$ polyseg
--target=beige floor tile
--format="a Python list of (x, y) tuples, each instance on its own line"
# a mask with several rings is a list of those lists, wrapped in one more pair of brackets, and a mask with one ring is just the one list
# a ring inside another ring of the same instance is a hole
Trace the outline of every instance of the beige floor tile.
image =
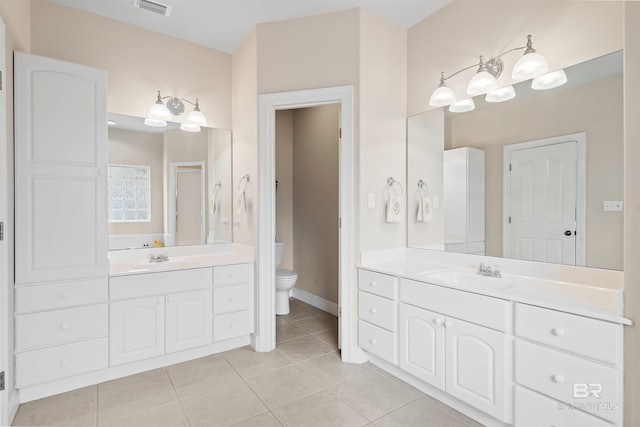
[(293, 323), (288, 322), (280, 325), (276, 325), (276, 344), (280, 344), (295, 338), (308, 334), (309, 333), (301, 329)]
[(224, 353), (224, 357), (229, 363), (244, 379), (287, 366), (292, 364), (292, 360), (277, 349), (271, 352), (265, 353), (256, 352), (250, 347), (244, 347)]
[(369, 363), (359, 364), (355, 364), (342, 362), (339, 352), (335, 351), (331, 353), (305, 361), (297, 365), (300, 369), (318, 381), (325, 386), (331, 386), (351, 379), (378, 368)]
[(260, 415), (254, 417), (233, 425), (233, 427), (282, 427), (282, 425), (271, 412), (267, 412)]
[(417, 398), (416, 394), (394, 381), (382, 375), (377, 371), (372, 371), (340, 384), (332, 388), (338, 397), (372, 421), (389, 412)]
[(218, 353), (196, 359), (176, 364), (166, 367), (167, 372), (170, 374), (176, 371), (194, 366), (205, 364), (216, 360), (223, 359), (223, 353)]
[(484, 425), (476, 421), (462, 413), (446, 405), (441, 403), (440, 408), (457, 418), (470, 427), (483, 427)]
[(323, 342), (314, 336), (312, 335), (306, 335), (286, 342), (278, 346), (278, 350), (292, 360), (297, 362), (336, 351), (332, 346)]
[(189, 424), (179, 402), (173, 402), (166, 405), (154, 408), (148, 411), (144, 412), (122, 419), (104, 425), (104, 427), (189, 427)]
[(220, 426), (229, 426), (267, 411), (266, 407), (244, 382), (237, 382), (235, 383), (181, 400), (183, 408), (192, 427), (205, 426), (209, 427)]
[(290, 313), (281, 317), (290, 322), (297, 321), (320, 315), (324, 313), (322, 310), (301, 302), (299, 306), (291, 301), (298, 301), (290, 298), (291, 309)]
[(278, 315), (276, 317), (276, 325), (279, 325), (289, 323), (289, 322), (284, 316)]
[(306, 319), (295, 321), (290, 322), (307, 333), (315, 333), (338, 328), (337, 327), (337, 317), (327, 313), (323, 313)]
[(19, 408), (13, 423), (14, 426), (95, 426), (97, 421), (97, 386), (92, 386), (22, 404)]
[(168, 372), (179, 400), (191, 396), (197, 394), (234, 382), (242, 380), (241, 378), (226, 360), (224, 358), (216, 360), (212, 360), (207, 363), (194, 365), (178, 370)]
[(114, 386), (119, 386), (147, 378), (151, 378), (165, 375), (166, 373), (165, 368), (161, 368), (152, 370), (124, 377), (98, 384), (99, 391), (107, 389)]
[(423, 398), (419, 398), (398, 409), (391, 412), (374, 421), (375, 427), (427, 427), (431, 426), (446, 427), (467, 427), (467, 424), (445, 411), (440, 406), (434, 406), (430, 400)]
[(322, 389), (323, 387), (320, 383), (305, 373), (298, 367), (294, 365), (266, 373), (247, 380), (247, 383), (269, 408), (274, 408), (313, 393)]
[(273, 410), (274, 414), (285, 427), (353, 427), (366, 425), (369, 422), (364, 417), (328, 390), (324, 390), (282, 406)]
[(167, 374), (165, 372), (163, 375), (150, 378), (145, 378), (126, 384), (110, 387), (103, 390), (99, 390), (98, 397), (98, 423), (102, 424), (130, 416), (177, 400), (175, 392)]
[[(416, 394), (423, 394), (420, 390), (400, 379), (391, 374), (386, 371), (379, 369), (379, 373), (388, 378), (396, 382)], [(433, 400), (439, 403), (440, 402), (434, 399)]]
[(330, 329), (332, 330), (327, 330), (313, 334), (315, 337), (337, 349), (338, 347), (338, 333), (337, 329)]

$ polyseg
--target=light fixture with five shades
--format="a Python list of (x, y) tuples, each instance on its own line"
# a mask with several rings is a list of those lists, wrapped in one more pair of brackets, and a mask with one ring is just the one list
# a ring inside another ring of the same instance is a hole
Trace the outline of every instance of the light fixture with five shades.
[[(203, 113), (200, 111), (198, 99), (197, 97), (194, 103), (184, 98), (180, 98), (172, 96), (168, 96), (162, 97), (160, 91), (158, 91), (156, 102), (150, 108), (144, 122), (146, 125), (154, 127), (163, 127), (167, 126), (167, 121), (171, 120), (172, 116), (177, 116), (183, 114), (185, 110), (184, 100), (195, 107), (187, 116), (187, 121), (179, 126), (181, 130), (189, 132), (199, 132), (202, 126), (207, 126), (207, 120)], [(169, 98), (165, 105), (162, 100)]]

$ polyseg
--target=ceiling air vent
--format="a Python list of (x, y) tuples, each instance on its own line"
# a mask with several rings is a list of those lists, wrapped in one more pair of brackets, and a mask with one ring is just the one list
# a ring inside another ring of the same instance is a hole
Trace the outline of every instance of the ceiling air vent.
[(169, 16), (171, 13), (172, 7), (155, 1), (143, 0), (133, 0), (133, 5), (135, 7), (149, 11), (166, 16)]

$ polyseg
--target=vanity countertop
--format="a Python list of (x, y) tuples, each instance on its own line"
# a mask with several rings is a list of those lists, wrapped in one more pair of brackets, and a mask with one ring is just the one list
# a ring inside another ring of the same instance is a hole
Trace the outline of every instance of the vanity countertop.
[[(224, 244), (220, 245), (210, 245), (179, 247), (153, 248), (132, 250), (109, 251), (110, 265), (109, 277), (111, 277), (190, 269), (255, 262), (255, 251), (253, 247), (236, 244)], [(150, 256), (166, 255), (169, 260), (160, 262), (149, 262)]]
[(622, 315), (623, 294), (622, 290), (574, 283), (568, 281), (534, 277), (530, 275), (511, 274), (508, 270), (499, 278), (477, 275), (478, 264), (473, 265), (444, 262), (436, 257), (436, 262), (422, 260), (395, 258), (382, 260), (377, 257), (364, 257), (359, 267), (365, 269), (398, 277), (490, 296), (507, 300), (529, 304), (623, 324), (633, 324)]

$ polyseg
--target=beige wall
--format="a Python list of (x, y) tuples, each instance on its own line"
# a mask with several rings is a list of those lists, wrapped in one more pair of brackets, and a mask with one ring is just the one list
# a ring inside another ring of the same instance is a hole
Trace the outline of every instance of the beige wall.
[[(526, 45), (526, 35), (532, 34), (534, 48), (546, 57), (552, 69), (562, 68), (621, 49), (623, 38), (623, 1), (559, 1), (551, 0), (529, 1), (494, 0), (457, 0), (410, 28), (408, 34), (408, 114), (413, 115), (433, 108), (428, 105), (431, 94), (438, 85), (441, 71), (448, 75), (477, 62), (479, 55), (489, 58), (511, 48)], [(459, 99), (465, 98), (466, 85), (474, 72), (469, 69), (447, 82)], [(505, 70), (511, 70), (521, 55), (520, 51), (503, 56)], [(511, 83), (510, 73), (506, 73), (498, 80), (506, 86)]]
[[(159, 89), (165, 95), (173, 95), (193, 100), (199, 98), (201, 110), (207, 117), (209, 126), (221, 128), (231, 128), (231, 55), (226, 53), (98, 16), (62, 6), (43, 0), (31, 0), (31, 41), (32, 53), (108, 70), (108, 108), (110, 112), (145, 117)], [(176, 117), (176, 121), (183, 121), (186, 115)]]
[(624, 222), (625, 236), (624, 242), (625, 288), (625, 315), (634, 322), (634, 326), (625, 326), (625, 373), (624, 377), (625, 391), (625, 426), (635, 426), (640, 425), (640, 360), (640, 328), (638, 324), (640, 320), (640, 262), (640, 207), (640, 167), (640, 120), (640, 101), (637, 96), (640, 92), (640, 25), (640, 2), (626, 2), (625, 7), (625, 66), (624, 70), (625, 88), (625, 141), (624, 145), (625, 167), (625, 190), (624, 194), (625, 208)]
[(278, 185), (276, 192), (276, 239), (285, 243), (285, 251), (280, 266), (286, 269), (294, 270), (294, 257), (293, 214), (293, 114), (294, 110), (281, 110), (276, 112), (276, 137), (275, 135), (276, 178)]
[(540, 93), (535, 96), (515, 99), (509, 102), (491, 105), (484, 109), (465, 114), (450, 114), (451, 139), (445, 141), (445, 147), (452, 148), (467, 146), (484, 149), (486, 153), (486, 254), (492, 256), (502, 256), (503, 178), (502, 174), (503, 146), (511, 144), (581, 132), (587, 133), (586, 266), (622, 270), (623, 214), (619, 212), (603, 212), (603, 201), (608, 200), (623, 200), (623, 170), (620, 166), (623, 162), (623, 83), (621, 74), (601, 80)]
[[(207, 209), (209, 213), (208, 233), (208, 237), (212, 237), (218, 242), (232, 242), (232, 196), (233, 192), (232, 175), (232, 135), (230, 130), (214, 129), (209, 133), (209, 151), (208, 164), (214, 167), (207, 170), (208, 184), (209, 191), (207, 196), (208, 204)], [(216, 197), (217, 208), (215, 213), (211, 213), (211, 202), (212, 192), (217, 182), (221, 184)]]
[(164, 230), (163, 193), (163, 138), (162, 134), (149, 133), (127, 130), (110, 128), (108, 134), (109, 138), (108, 145), (108, 163), (113, 164), (119, 164), (145, 166), (150, 166), (151, 218), (151, 222), (109, 223), (109, 235), (136, 234), (163, 234)]

